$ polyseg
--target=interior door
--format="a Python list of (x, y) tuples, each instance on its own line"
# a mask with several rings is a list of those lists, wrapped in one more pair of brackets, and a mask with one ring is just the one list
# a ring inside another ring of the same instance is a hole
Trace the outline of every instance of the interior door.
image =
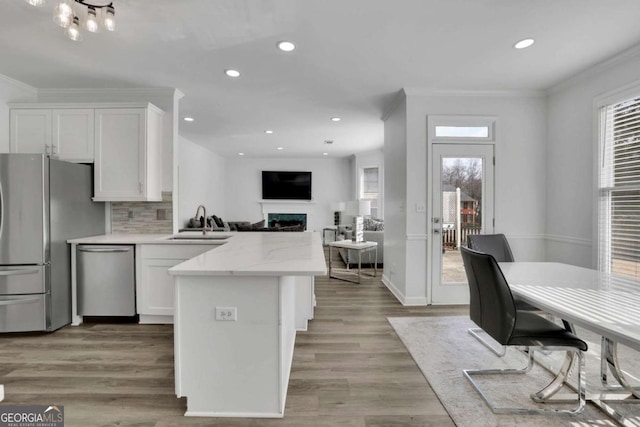
[(494, 205), (493, 192), (494, 177), (493, 172), (494, 145), (468, 144), (434, 144), (432, 160), (432, 199), (433, 215), (432, 219), (431, 272), (431, 304), (468, 304), (469, 300), (468, 286), (460, 253), (460, 246), (466, 246), (466, 235), (471, 234), (484, 234), (493, 232)]

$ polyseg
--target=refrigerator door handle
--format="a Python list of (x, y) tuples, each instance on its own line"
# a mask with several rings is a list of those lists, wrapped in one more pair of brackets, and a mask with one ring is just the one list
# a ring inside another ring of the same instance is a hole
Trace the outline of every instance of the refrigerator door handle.
[(0, 270), (0, 277), (3, 276), (23, 275), (30, 274), (36, 274), (40, 272), (40, 270), (38, 269), (22, 269), (18, 270)]
[(6, 306), (20, 304), (27, 304), (35, 302), (37, 302), (40, 300), (39, 296), (34, 296), (36, 297), (25, 297), (11, 298), (7, 298), (0, 300), (0, 306)]
[(0, 180), (0, 240), (2, 239), (4, 220), (4, 197), (2, 183)]
[(83, 252), (109, 253), (120, 252), (129, 252), (130, 248), (127, 247), (123, 248), (94, 248), (78, 247), (78, 251)]

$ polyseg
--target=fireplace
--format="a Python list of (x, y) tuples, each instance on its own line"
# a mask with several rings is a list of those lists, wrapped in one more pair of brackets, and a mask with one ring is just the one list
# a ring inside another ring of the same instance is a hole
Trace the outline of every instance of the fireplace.
[(302, 225), (304, 230), (308, 229), (307, 228), (307, 213), (268, 213), (267, 220), (267, 228), (282, 227), (288, 227), (293, 226)]

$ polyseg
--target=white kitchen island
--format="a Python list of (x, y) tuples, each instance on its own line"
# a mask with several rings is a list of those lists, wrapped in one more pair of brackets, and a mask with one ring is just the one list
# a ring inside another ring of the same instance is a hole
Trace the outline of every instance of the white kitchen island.
[(187, 416), (231, 417), (283, 417), (296, 333), (313, 315), (313, 278), (317, 275), (326, 275), (326, 266), (320, 233), (301, 232), (245, 232), (235, 234), (227, 243), (169, 269), (169, 273), (175, 276), (174, 344), (175, 358), (175, 384), (177, 397), (187, 397)]

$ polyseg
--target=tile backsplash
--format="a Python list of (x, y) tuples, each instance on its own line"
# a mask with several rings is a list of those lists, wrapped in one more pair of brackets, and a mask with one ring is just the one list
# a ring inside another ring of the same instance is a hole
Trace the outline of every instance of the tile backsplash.
[(162, 202), (111, 202), (111, 223), (112, 233), (164, 233), (171, 234), (173, 230), (172, 192), (162, 192)]

